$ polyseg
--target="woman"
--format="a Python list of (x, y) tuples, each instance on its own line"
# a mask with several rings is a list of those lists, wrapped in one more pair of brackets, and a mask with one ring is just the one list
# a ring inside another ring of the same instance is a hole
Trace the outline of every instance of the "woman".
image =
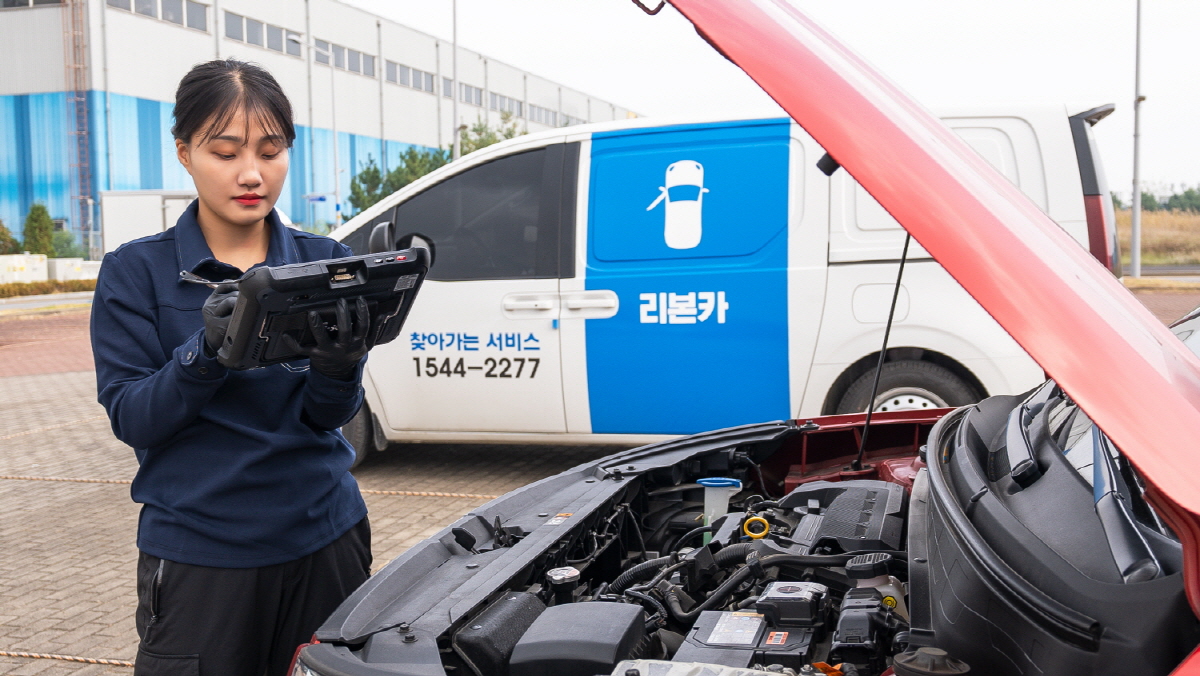
[(351, 251), (331, 239), (285, 228), (273, 208), (285, 181), (294, 131), (291, 106), (275, 79), (262, 68), (230, 59), (197, 65), (180, 81), (174, 113), (177, 157), (195, 181), (198, 197), (169, 231), (125, 244), (105, 257), (95, 293), (91, 328), (100, 402), (106, 407), (115, 436), (133, 447), (140, 465), (131, 490), (134, 501), (142, 504), (137, 541), (139, 550), (137, 627), (141, 640), (134, 674), (283, 676), (294, 651), (343, 600), (368, 577), (371, 558), (366, 507), (349, 469), (355, 453), (337, 429), (354, 416), (363, 401), (361, 382), (367, 314), (361, 304), (354, 315), (339, 306), (337, 335), (308, 353), (308, 361), (246, 371), (229, 371), (215, 359), (237, 298), (235, 285), (208, 286), (181, 281), (182, 271), (216, 282), (235, 279), (251, 268), (351, 256)]

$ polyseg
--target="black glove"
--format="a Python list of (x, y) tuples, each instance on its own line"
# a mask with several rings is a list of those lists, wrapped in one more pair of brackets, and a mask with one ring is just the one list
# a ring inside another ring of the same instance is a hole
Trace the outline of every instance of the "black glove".
[(336, 338), (330, 336), (331, 332), (325, 329), (318, 313), (311, 310), (308, 317), (310, 328), (316, 342), (315, 346), (303, 347), (289, 334), (284, 334), (283, 339), (288, 349), (308, 357), (312, 369), (332, 379), (347, 381), (353, 379), (358, 364), (368, 352), (366, 341), (370, 319), (367, 303), (361, 297), (357, 300), (353, 325), (345, 298), (338, 300), (336, 308), (337, 325)]
[(222, 284), (215, 287), (203, 307), (202, 312), (205, 328), (205, 354), (211, 358), (215, 357), (225, 338), (228, 328), (238, 297), (238, 287), (233, 284)]

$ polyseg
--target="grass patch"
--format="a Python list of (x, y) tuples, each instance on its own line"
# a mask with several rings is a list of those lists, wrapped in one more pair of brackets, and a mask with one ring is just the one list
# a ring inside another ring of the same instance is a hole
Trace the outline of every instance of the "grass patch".
[[(1141, 260), (1144, 265), (1200, 265), (1200, 213), (1178, 210), (1142, 211), (1142, 249)], [(1126, 264), (1130, 263), (1131, 241), (1131, 210), (1116, 210), (1116, 215), (1122, 262)]]
[(73, 292), (94, 291), (96, 287), (96, 280), (77, 280), (18, 283), (10, 283), (0, 284), (0, 298), (9, 298), (23, 296)]

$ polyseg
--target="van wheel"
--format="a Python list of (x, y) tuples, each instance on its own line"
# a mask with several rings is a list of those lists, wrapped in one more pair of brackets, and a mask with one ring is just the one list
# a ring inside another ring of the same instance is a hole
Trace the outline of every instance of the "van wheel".
[[(903, 360), (884, 363), (880, 377), (879, 388), (874, 404), (874, 411), (915, 410), (962, 406), (978, 402), (983, 396), (947, 368), (929, 362), (910, 360)], [(836, 413), (865, 412), (875, 376), (873, 369), (853, 382), (842, 397), (836, 409)]]
[(364, 402), (355, 416), (345, 425), (341, 429), (342, 433), (354, 449), (355, 453), (355, 458), (351, 466), (353, 468), (361, 464), (369, 452), (375, 448), (372, 418), (368, 405)]

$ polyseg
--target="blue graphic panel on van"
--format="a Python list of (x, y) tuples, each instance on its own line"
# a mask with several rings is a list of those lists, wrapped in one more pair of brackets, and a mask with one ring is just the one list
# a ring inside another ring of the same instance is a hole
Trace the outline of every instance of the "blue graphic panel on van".
[(613, 290), (619, 297), (619, 313), (611, 318), (586, 320), (588, 384), (593, 432), (682, 434), (789, 417), (788, 359), (787, 246), (789, 120), (774, 120), (633, 130), (592, 135), (587, 288)]

